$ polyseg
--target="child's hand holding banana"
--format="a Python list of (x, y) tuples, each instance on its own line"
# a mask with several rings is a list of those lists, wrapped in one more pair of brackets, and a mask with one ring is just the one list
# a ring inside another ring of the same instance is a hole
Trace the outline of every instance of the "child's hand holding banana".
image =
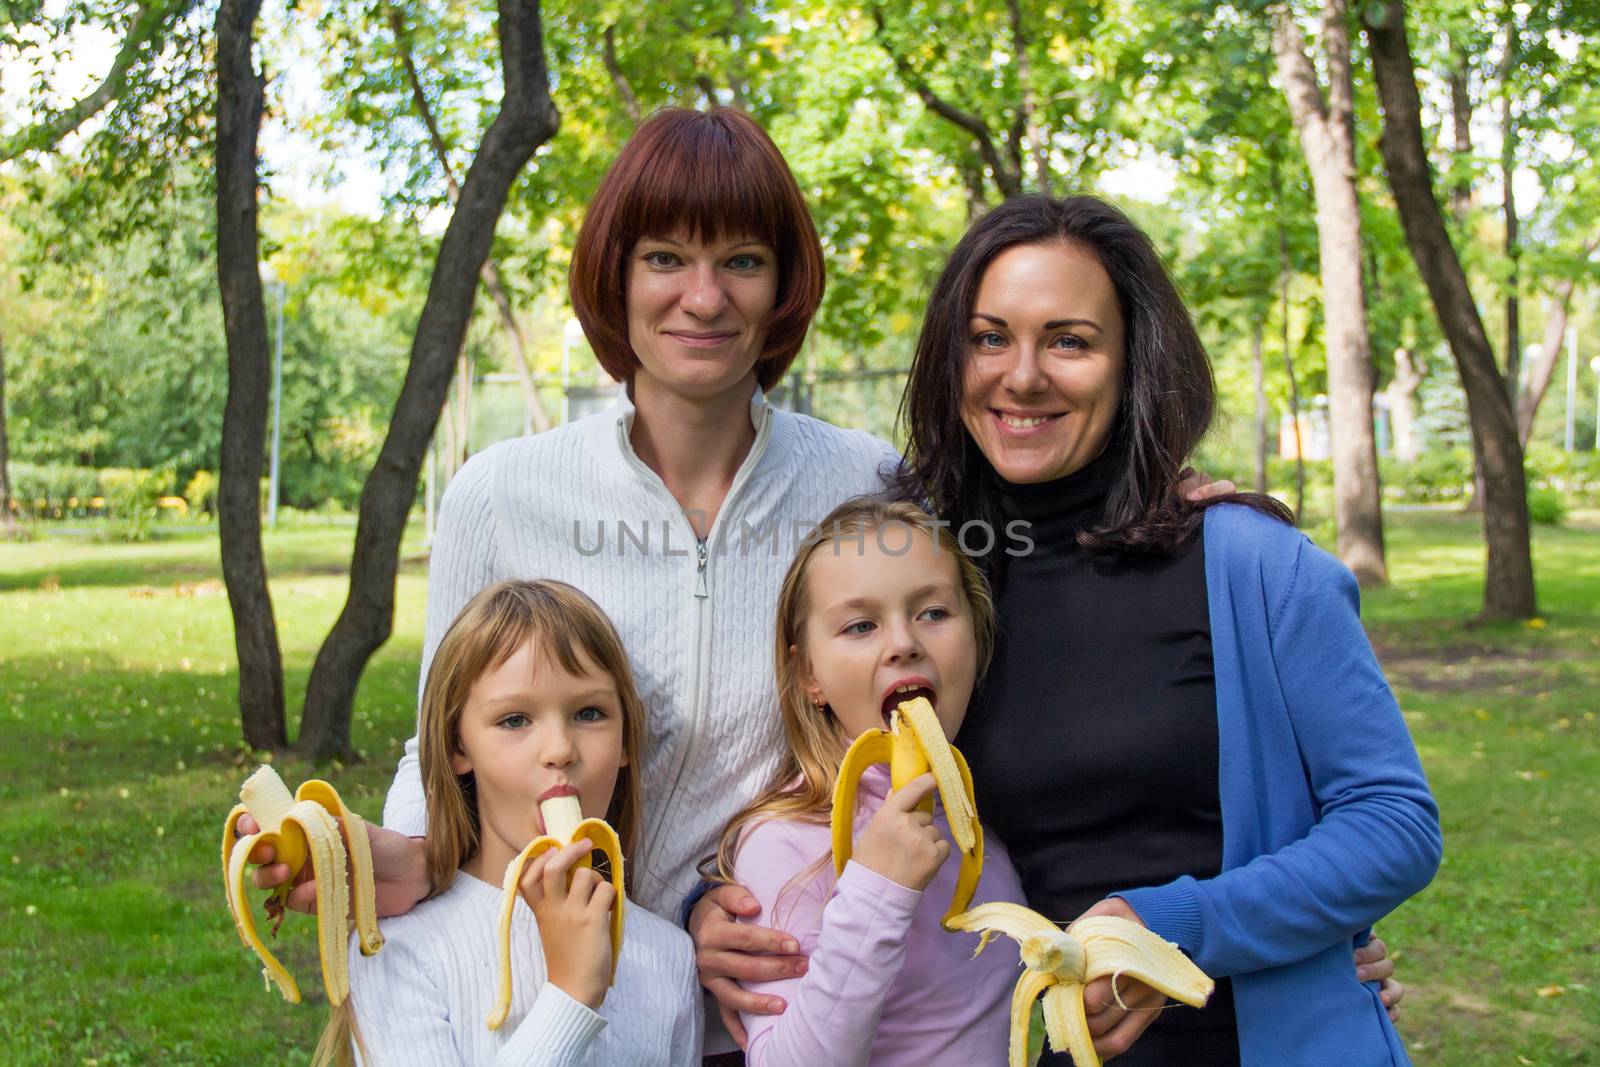
[(853, 858), (863, 866), (904, 887), (920, 891), (930, 883), (951, 852), (951, 844), (936, 825), (932, 814), (918, 807), (937, 787), (932, 773), (924, 773), (902, 788), (892, 792), (871, 819), (855, 845)]
[(612, 978), (611, 910), (616, 900), (616, 889), (591, 867), (583, 864), (589, 859), (594, 844), (584, 838), (557, 851), (544, 852), (524, 866), (519, 885), (520, 893), (536, 916), (547, 972), (547, 980), (586, 1006), (597, 1011), (607, 994)]

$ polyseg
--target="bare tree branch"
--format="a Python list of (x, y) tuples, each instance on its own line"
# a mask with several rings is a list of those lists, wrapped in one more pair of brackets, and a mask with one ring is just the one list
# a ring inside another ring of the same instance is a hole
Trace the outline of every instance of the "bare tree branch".
[(926, 82), (894, 48), (888, 39), (882, 8), (874, 5), (873, 12), (877, 39), (903, 79), (931, 111), (972, 136), (979, 154), (989, 168), (1002, 196), (1008, 197), (1021, 192), (1021, 175), (1016, 169), (1007, 166), (996, 147), (992, 133), (984, 120), (951, 104), (937, 95)]
[[(1517, 412), (1519, 440), (1525, 449), (1530, 438), (1537, 412), (1547, 391), (1559, 358), (1562, 341), (1565, 334), (1571, 301), (1576, 288), (1576, 277), (1567, 277), (1559, 283), (1550, 300), (1539, 354), (1530, 366), (1528, 388), (1520, 394)], [(1600, 244), (1600, 236), (1587, 241), (1584, 250), (1584, 258), (1591, 256)]]
[[(500, 278), (498, 266), (492, 257), (486, 259), (480, 273), (495, 305), (503, 328), (509, 340), (515, 366), (524, 395), (526, 416), (525, 430), (535, 432), (547, 431), (551, 425), (539, 399), (537, 385), (526, 352), (526, 341)], [(434, 154), (444, 176), (450, 201), (456, 204), (460, 195), (460, 188), (449, 159), (449, 151), (423, 88), (410, 43), (410, 38), (399, 11), (391, 5), (387, 5), (387, 15), (400, 55), (415, 107), (427, 131)]]
[(638, 125), (644, 116), (636, 95), (629, 81), (620, 68), (616, 54), (614, 38), (614, 25), (606, 25), (603, 36), (603, 63), (617, 91), (625, 112), (633, 124)]
[(146, 0), (135, 13), (128, 31), (107, 75), (91, 92), (64, 110), (0, 141), (0, 162), (8, 161), (30, 151), (51, 148), (118, 97), (126, 84), (128, 72), (148, 43), (158, 38), (168, 25), (185, 14), (195, 0)]
[[(1469, 160), (1472, 152), (1471, 125), (1473, 107), (1470, 94), (1467, 59), (1459, 52), (1459, 43), (1452, 38), (1450, 45), (1451, 68), (1449, 77), (1452, 129), (1454, 140), (1454, 151), (1462, 162)], [(1469, 176), (1463, 176), (1451, 184), (1449, 192), (1452, 216), (1458, 224), (1464, 222), (1472, 203), (1472, 184)]]
[(1028, 40), (1024, 32), (1020, 0), (1008, 0), (1012, 34), (1012, 42), (1020, 90), (1020, 104), (1017, 111), (1017, 121), (1013, 128), (1013, 158), (1018, 174), (1022, 173), (1022, 158), (1021, 135), (1025, 135), (1034, 157), (1035, 183), (1037, 190), (1048, 195), (1051, 188), (1048, 140), (1038, 122), (1038, 107), (1032, 82), (1032, 73), (1028, 50)]

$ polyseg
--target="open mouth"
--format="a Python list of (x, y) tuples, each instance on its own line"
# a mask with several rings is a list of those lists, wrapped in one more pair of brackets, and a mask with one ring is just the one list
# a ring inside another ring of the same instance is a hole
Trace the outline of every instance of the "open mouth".
[(885, 694), (881, 704), (881, 713), (885, 728), (889, 727), (892, 712), (900, 704), (920, 697), (929, 701), (930, 705), (937, 707), (937, 698), (935, 690), (923, 680), (899, 684), (893, 687)]

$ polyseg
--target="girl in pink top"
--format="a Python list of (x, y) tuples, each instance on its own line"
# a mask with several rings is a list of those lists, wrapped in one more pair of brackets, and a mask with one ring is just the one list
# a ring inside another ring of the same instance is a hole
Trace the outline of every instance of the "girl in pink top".
[[(810, 962), (801, 977), (746, 985), (753, 991), (782, 997), (789, 1005), (781, 1015), (744, 1015), (749, 1066), (1003, 1064), (1008, 1046), (1008, 1002), (1017, 977), (1016, 960), (994, 952), (972, 958), (977, 936), (945, 932), (940, 921), (951, 901), (958, 872), (943, 811), (919, 812), (915, 805), (935, 790), (929, 774), (890, 796), (888, 768), (874, 768), (860, 782), (853, 856), (836, 880), (831, 859), (830, 817), (835, 779), (849, 742), (866, 730), (885, 728), (889, 709), (917, 695), (929, 698), (948, 738), (955, 736), (994, 640), (993, 606), (983, 578), (949, 531), (915, 506), (859, 499), (830, 513), (790, 566), (780, 594), (776, 630), (776, 663), (780, 704), (789, 750), (771, 785), (727, 826), (716, 857), (716, 877), (741, 884), (759, 901), (764, 922), (790, 933)], [(991, 836), (973, 903), (1024, 900), (1017, 876), (1003, 848)]]

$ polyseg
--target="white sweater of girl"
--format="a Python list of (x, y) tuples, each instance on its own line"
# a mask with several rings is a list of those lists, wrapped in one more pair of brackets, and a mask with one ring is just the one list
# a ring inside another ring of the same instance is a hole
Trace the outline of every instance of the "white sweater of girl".
[(686, 1067), (700, 1062), (702, 1013), (691, 941), (675, 926), (637, 906), (626, 909), (624, 942), (614, 983), (597, 1013), (547, 981), (537, 922), (527, 903), (517, 900), (512, 923), (512, 996), (510, 1014), (497, 1031), (485, 1024), (498, 999), (501, 889), (460, 871), (446, 891), (400, 916), (382, 920), (385, 947), (373, 957), (363, 957), (354, 938), (350, 946), (351, 1004), (370, 1067), (451, 1067), (457, 1065), (508, 1067)]
[[(505, 441), (477, 454), (453, 477), (444, 496), (430, 565), (422, 677), (447, 627), (472, 595), (498, 580), (548, 578), (569, 582), (596, 600), (620, 633), (648, 711), (649, 746), (642, 775), (645, 826), (630, 868), (632, 893), (646, 908), (672, 918), (697, 882), (696, 863), (712, 852), (724, 824), (768, 783), (784, 746), (773, 675), (774, 614), (782, 577), (804, 535), (844, 499), (881, 489), (880, 470), (899, 459), (889, 445), (870, 435), (770, 407), (757, 390), (750, 406), (756, 437), (701, 548), (686, 516), (658, 476), (637, 457), (628, 439), (635, 408), (625, 395), (609, 410), (542, 434)], [(414, 836), (425, 834), (426, 812), (414, 738), (408, 742), (384, 810), (384, 825)]]

